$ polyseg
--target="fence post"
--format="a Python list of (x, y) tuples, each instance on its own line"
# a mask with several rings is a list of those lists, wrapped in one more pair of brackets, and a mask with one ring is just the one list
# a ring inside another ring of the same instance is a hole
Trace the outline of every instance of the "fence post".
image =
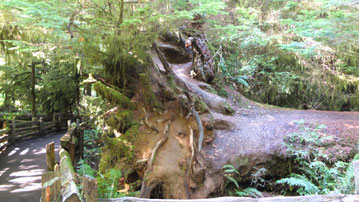
[(16, 128), (16, 124), (15, 117), (13, 117), (11, 125), (11, 134), (10, 143), (12, 144), (15, 140), (15, 136), (16, 132), (15, 134), (16, 130), (15, 132)]
[(68, 131), (71, 127), (71, 120), (69, 120), (67, 121), (68, 129)]
[(57, 119), (57, 131), (60, 131), (62, 127), (62, 118), (60, 113), (59, 112)]
[(55, 123), (55, 130), (58, 130), (58, 120), (55, 113), (53, 115), (53, 120), (52, 118), (54, 125)]
[(82, 180), (83, 194), (86, 202), (97, 202), (98, 200), (97, 182), (97, 180), (89, 176), (85, 175), (82, 178)]
[(3, 124), (2, 129), (3, 127), (3, 129), (7, 127), (7, 121), (4, 121)]
[(54, 171), (55, 161), (55, 146), (54, 142), (52, 142), (46, 145), (46, 163), (48, 171)]
[(40, 134), (43, 134), (44, 130), (44, 128), (43, 117), (40, 117), (39, 122), (39, 130)]

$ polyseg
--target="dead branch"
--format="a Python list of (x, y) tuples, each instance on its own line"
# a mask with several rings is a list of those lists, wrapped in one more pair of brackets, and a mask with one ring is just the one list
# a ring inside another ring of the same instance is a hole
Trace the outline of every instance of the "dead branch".
[(102, 115), (105, 119), (107, 117), (111, 114), (116, 113), (119, 109), (119, 107), (117, 106), (109, 110)]

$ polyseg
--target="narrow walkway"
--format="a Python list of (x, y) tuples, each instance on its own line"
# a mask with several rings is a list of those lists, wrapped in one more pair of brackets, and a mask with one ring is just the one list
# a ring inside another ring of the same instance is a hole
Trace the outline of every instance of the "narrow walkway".
[(18, 202), (22, 201), (31, 202), (39, 202), (41, 195), (41, 176), (46, 170), (46, 154), (45, 145), (53, 141), (55, 142), (56, 158), (59, 162), (59, 158), (57, 152), (59, 148), (60, 144), (59, 140), (65, 132), (54, 133), (51, 133), (44, 136), (23, 141), (9, 147), (4, 153), (0, 154), (0, 201), (9, 202)]

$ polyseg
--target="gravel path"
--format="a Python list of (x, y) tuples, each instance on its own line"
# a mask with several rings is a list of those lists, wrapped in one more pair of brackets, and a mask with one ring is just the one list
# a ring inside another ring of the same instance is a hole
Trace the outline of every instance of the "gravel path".
[(55, 142), (56, 158), (58, 162), (59, 158), (57, 151), (60, 145), (59, 138), (66, 132), (51, 133), (44, 136), (23, 141), (9, 147), (4, 153), (0, 154), (0, 201), (7, 202), (30, 202), (39, 201), (41, 196), (41, 176), (46, 170), (46, 154), (45, 145), (53, 141)]

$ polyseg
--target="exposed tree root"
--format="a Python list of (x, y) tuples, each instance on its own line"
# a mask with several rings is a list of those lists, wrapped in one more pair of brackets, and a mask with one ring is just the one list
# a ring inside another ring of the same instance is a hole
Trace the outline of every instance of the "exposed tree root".
[(153, 162), (157, 152), (162, 145), (166, 142), (169, 136), (169, 128), (172, 121), (172, 119), (166, 126), (163, 133), (164, 136), (158, 141), (156, 145), (152, 151), (151, 156), (148, 162), (148, 166), (146, 171), (145, 172), (141, 187), (140, 196), (142, 198), (149, 198), (152, 191), (155, 187), (161, 183), (159, 180), (150, 181), (147, 179), (146, 178), (152, 170), (153, 168)]
[(149, 123), (147, 113), (145, 109), (146, 108), (142, 108), (144, 112), (144, 124), (149, 128), (154, 131), (154, 132), (159, 133), (159, 130), (155, 127)]
[(173, 69), (169, 63), (167, 61), (163, 53), (158, 47), (156, 43), (155, 44), (154, 42), (153, 47), (159, 58), (162, 64), (166, 71), (167, 76), (168, 75), (171, 75), (175, 80), (177, 84), (184, 88), (185, 92), (184, 92), (187, 97), (191, 102), (190, 107), (191, 105), (191, 109), (192, 113), (196, 120), (199, 130), (199, 143), (198, 148), (200, 152), (201, 150), (202, 144), (204, 136), (204, 132), (202, 122), (200, 119), (198, 112), (195, 110), (194, 106), (194, 102), (189, 94), (189, 92), (192, 92), (185, 82), (179, 78), (177, 76), (173, 71)]
[(198, 151), (201, 151), (204, 135), (204, 132), (202, 122), (200, 119), (198, 112), (195, 109), (193, 105), (192, 107), (192, 113), (194, 116), (196, 120), (199, 130), (199, 136), (198, 147)]
[(190, 179), (190, 173), (192, 173), (193, 158), (194, 158), (195, 151), (193, 135), (193, 129), (189, 126), (188, 125), (190, 132), (190, 143), (191, 155), (190, 159), (188, 163), (188, 166), (186, 170), (186, 176), (185, 174), (184, 184), (187, 198), (190, 199), (191, 197), (191, 196), (188, 183)]

